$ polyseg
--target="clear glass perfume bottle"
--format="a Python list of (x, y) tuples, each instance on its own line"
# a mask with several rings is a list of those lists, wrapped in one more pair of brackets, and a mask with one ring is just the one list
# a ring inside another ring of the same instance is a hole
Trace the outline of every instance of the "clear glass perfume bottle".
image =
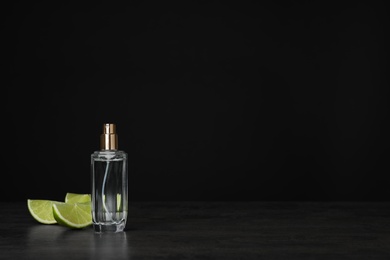
[(100, 146), (101, 150), (94, 152), (91, 156), (92, 208), (92, 219), (95, 232), (101, 233), (104, 232), (120, 232), (124, 230), (126, 224), (128, 211), (128, 161), (127, 154), (123, 151), (118, 150), (118, 138), (115, 124), (104, 124), (100, 140)]

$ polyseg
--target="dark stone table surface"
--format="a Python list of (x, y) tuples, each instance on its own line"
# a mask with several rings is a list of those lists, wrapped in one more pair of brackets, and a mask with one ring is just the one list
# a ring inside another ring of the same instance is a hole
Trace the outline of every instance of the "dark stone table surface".
[(113, 234), (95, 234), (91, 227), (80, 230), (73, 230), (57, 225), (46, 225), (36, 222), (29, 213), (26, 202), (0, 202), (0, 259), (134, 259), (355, 259), (390, 259), (390, 202), (131, 202), (126, 232)]

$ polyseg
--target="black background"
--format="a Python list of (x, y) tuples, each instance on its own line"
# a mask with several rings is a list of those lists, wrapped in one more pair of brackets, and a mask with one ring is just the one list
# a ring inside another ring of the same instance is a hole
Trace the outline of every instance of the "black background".
[(99, 138), (103, 123), (117, 123), (120, 148), (129, 154), (129, 178), (130, 200), (390, 200), (389, 177), (388, 72), (385, 67), (388, 62), (388, 11), (383, 2), (317, 2), (263, 3), (239, 1), (134, 1), (118, 4), (110, 2), (79, 3), (27, 2), (15, 1), (4, 9), (3, 40), (6, 65), (4, 80), (7, 92), (2, 141), (6, 167), (2, 171), (1, 200), (48, 199), (62, 200), (66, 192), (90, 193), (90, 154), (99, 148)]

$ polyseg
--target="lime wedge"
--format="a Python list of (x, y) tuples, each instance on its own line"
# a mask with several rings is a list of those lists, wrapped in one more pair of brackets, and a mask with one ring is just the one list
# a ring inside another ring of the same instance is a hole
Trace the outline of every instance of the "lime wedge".
[(27, 201), (28, 209), (33, 218), (39, 222), (45, 224), (54, 224), (58, 222), (54, 219), (53, 213), (52, 206), (56, 204), (62, 204), (63, 202), (54, 201), (50, 200), (42, 200), (28, 199)]
[[(117, 210), (119, 211), (121, 207), (122, 197), (121, 199), (121, 194), (117, 194), (117, 198), (116, 200), (117, 206)], [(103, 195), (103, 200), (105, 203), (106, 199), (106, 195)]]
[(71, 228), (78, 229), (86, 227), (92, 224), (91, 205), (90, 201), (85, 203), (71, 203), (53, 204), (53, 215), (55, 220), (61, 225)]
[(83, 194), (73, 193), (67, 192), (65, 198), (65, 203), (76, 203), (91, 202), (91, 195), (89, 194)]

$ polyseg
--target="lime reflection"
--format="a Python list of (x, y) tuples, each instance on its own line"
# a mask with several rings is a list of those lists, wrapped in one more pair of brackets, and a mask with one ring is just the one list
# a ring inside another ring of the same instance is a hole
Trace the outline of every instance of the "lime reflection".
[(26, 251), (31, 259), (56, 259), (56, 257), (61, 256), (61, 259), (68, 256), (71, 259), (126, 259), (130, 259), (130, 250), (125, 232), (96, 234), (91, 227), (79, 230), (75, 230), (57, 225), (37, 225), (29, 228), (28, 230)]

